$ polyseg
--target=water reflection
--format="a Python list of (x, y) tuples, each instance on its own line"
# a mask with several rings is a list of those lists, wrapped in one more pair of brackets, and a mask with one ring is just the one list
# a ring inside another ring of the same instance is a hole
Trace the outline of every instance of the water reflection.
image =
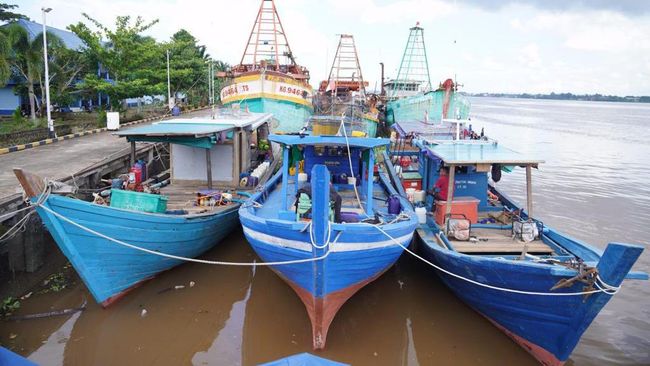
[[(95, 304), (83, 313), (75, 324), (69, 341), (65, 350), (65, 363), (78, 365), (109, 364), (124, 365), (137, 363), (163, 365), (176, 365), (189, 363), (197, 353), (208, 351), (233, 314), (229, 309), (246, 297), (252, 274), (250, 268), (240, 267), (209, 266), (197, 264), (185, 264), (161, 275), (137, 289), (108, 309), (102, 309)], [(209, 253), (206, 258), (240, 261), (252, 261), (250, 253), (241, 244), (241, 233), (236, 233), (225, 239), (221, 246)], [(238, 343), (235, 338), (230, 345), (233, 350)], [(190, 280), (196, 283), (194, 287), (189, 286)], [(175, 286), (186, 286), (175, 291)], [(141, 315), (146, 311), (146, 316)]]

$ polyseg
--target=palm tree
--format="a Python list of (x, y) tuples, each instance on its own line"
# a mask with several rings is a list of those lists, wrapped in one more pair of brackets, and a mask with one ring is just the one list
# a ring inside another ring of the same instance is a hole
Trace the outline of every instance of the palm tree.
[[(30, 117), (35, 124), (36, 120), (36, 109), (37, 99), (35, 93), (34, 85), (37, 81), (42, 86), (43, 83), (41, 79), (44, 70), (43, 59), (43, 37), (42, 33), (30, 41), (29, 32), (17, 23), (13, 23), (4, 28), (4, 32), (9, 44), (11, 51), (8, 59), (8, 63), (11, 71), (17, 74), (26, 86), (30, 108)], [(48, 32), (48, 47), (53, 44), (62, 44), (61, 40), (56, 36)]]

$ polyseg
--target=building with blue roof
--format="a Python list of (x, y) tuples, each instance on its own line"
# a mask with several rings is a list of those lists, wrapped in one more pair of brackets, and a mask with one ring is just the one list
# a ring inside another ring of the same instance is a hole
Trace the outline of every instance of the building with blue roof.
[[(22, 81), (19, 76), (15, 75), (10, 78), (6, 86), (0, 88), (0, 115), (11, 115), (19, 106), (27, 110), (29, 102), (26, 96), (22, 97), (15, 94), (14, 87), (22, 83)], [(73, 50), (81, 51), (85, 46), (84, 42), (74, 33), (69, 31), (47, 26), (48, 33), (56, 36), (62, 41), (66, 48)], [(0, 26), (5, 27), (11, 24), (17, 24), (23, 28), (28, 32), (30, 41), (32, 41), (42, 33), (42, 24), (27, 20), (22, 19)], [(81, 108), (83, 103), (82, 99), (77, 99), (72, 105), (68, 106), (72, 109)], [(108, 74), (98, 66), (98, 76), (105, 77), (108, 81)], [(100, 104), (108, 104), (107, 96), (101, 97), (96, 102)], [(40, 94), (36, 93), (38, 98), (40, 103)]]

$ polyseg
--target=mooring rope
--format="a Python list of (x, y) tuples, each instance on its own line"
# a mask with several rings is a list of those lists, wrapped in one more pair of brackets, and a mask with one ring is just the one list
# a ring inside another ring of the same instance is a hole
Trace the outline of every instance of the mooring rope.
[[(189, 262), (216, 265), (241, 266), (273, 266), (306, 263), (322, 260), (328, 257), (331, 251), (327, 251), (322, 256), (310, 258), (285, 261), (271, 262), (237, 262), (215, 261), (184, 257), (161, 252), (137, 246), (108, 236), (98, 232), (76, 222), (49, 208), (41, 203), (36, 203), (37, 206), (74, 226), (99, 237), (129, 248), (151, 254), (163, 257)], [(327, 247), (329, 244), (329, 235), (328, 240), (322, 248)], [(338, 239), (338, 235), (332, 244), (334, 244)], [(312, 242), (315, 247), (319, 247)]]
[(431, 262), (420, 256), (406, 247), (377, 225), (362, 223), (357, 223), (360, 225), (366, 225), (374, 227), (402, 248), (408, 253), (439, 271), (456, 278), (479, 286), (505, 292), (527, 295), (546, 296), (579, 296), (592, 294), (602, 292), (612, 296), (620, 290), (621, 286), (612, 286), (606, 283), (597, 275), (595, 283), (599, 290), (567, 293), (555, 293), (541, 292), (527, 291), (505, 288), (491, 285), (483, 283), (470, 279), (449, 271)]
[[(31, 211), (21, 218), (0, 237), (0, 243), (5, 242), (12, 239), (17, 233), (26, 231), (26, 226), (29, 219), (36, 211)], [(0, 216), (0, 223), (7, 218), (12, 217), (23, 211), (35, 209), (35, 205), (30, 205), (28, 206), (9, 213)], [(49, 185), (46, 184), (46, 186), (37, 203), (41, 203), (45, 201), (50, 194), (50, 190)]]
[[(237, 262), (215, 261), (184, 257), (165, 253), (144, 248), (113, 238), (93, 230), (70, 219), (44, 205), (50, 194), (49, 183), (32, 207), (39, 207), (61, 219), (87, 232), (120, 245), (136, 250), (163, 257), (189, 262), (214, 265), (243, 266), (274, 266), (314, 262), (327, 258), (332, 250), (327, 250), (322, 256), (310, 258), (286, 261), (270, 262)], [(621, 286), (613, 286), (608, 284), (597, 275), (595, 284), (598, 290), (566, 293), (557, 293), (526, 291), (500, 287), (487, 284), (462, 276), (447, 270), (431, 262), (412, 251), (389, 234), (382, 228), (378, 225), (374, 224), (360, 222), (349, 225), (362, 225), (374, 227), (399, 246), (405, 251), (416, 258), (436, 269), (448, 275), (475, 285), (499, 291), (526, 295), (543, 296), (577, 296), (588, 295), (602, 292), (611, 296), (615, 295), (620, 290)], [(311, 222), (305, 226), (309, 228), (309, 235), (312, 246), (318, 249), (322, 249), (330, 245), (331, 231), (331, 222), (328, 221), (328, 236), (325, 244), (319, 246), (314, 242), (312, 230), (313, 226)], [(340, 236), (341, 232), (339, 232), (331, 244), (336, 243)]]

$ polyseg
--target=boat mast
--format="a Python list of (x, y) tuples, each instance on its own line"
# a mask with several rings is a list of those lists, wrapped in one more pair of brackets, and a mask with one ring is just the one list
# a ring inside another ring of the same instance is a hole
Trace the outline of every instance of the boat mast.
[(423, 32), (423, 28), (419, 26), (419, 22), (417, 22), (415, 27), (410, 28), (409, 38), (401, 61), (397, 77), (394, 81), (392, 92), (389, 98), (394, 99), (399, 98), (399, 92), (408, 90), (408, 86), (414, 84), (420, 88), (416, 91), (426, 92), (432, 89), (432, 86), (429, 73), (428, 61), (426, 51)]
[(254, 23), (241, 59), (239, 64), (233, 67), (233, 71), (239, 73), (257, 70), (261, 68), (266, 68), (280, 72), (295, 74), (299, 78), (304, 79), (308, 79), (308, 71), (304, 68), (297, 65), (275, 5), (274, 0), (262, 0)]
[(333, 95), (337, 96), (339, 89), (350, 91), (359, 91), (363, 97), (366, 93), (365, 88), (366, 85), (363, 78), (357, 51), (353, 36), (346, 34), (341, 34), (335, 57), (328, 78), (327, 87), (333, 90)]

